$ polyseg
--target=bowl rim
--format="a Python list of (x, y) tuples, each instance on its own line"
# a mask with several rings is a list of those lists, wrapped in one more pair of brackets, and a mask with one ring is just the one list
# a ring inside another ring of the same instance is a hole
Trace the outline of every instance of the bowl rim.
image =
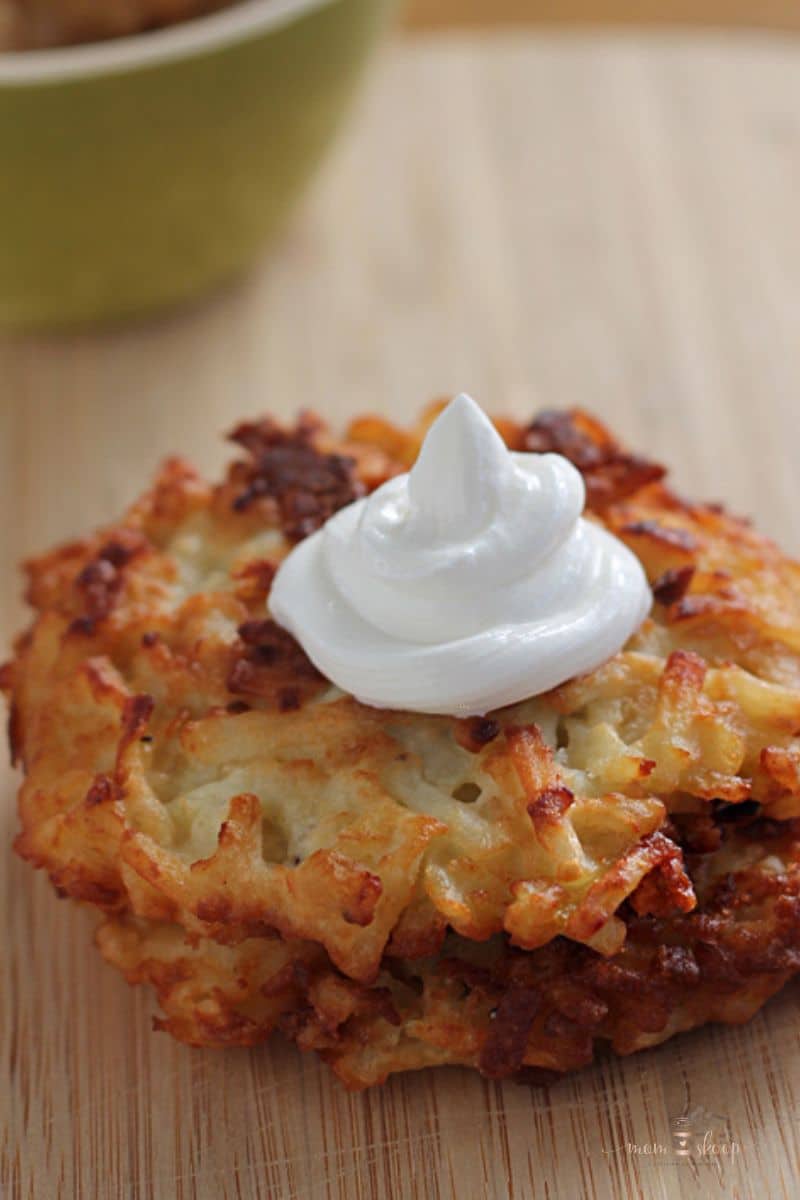
[(343, 0), (238, 0), (231, 7), (159, 29), (90, 43), (33, 50), (0, 52), (0, 87), (9, 86), (42, 85), (95, 76), (106, 76), (158, 65), (215, 51), (246, 40), (252, 36), (280, 29), (316, 10), (331, 6)]

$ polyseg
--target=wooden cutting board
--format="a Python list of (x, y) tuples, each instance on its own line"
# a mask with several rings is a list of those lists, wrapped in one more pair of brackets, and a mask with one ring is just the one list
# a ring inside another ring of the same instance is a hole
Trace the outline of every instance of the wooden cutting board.
[[(138, 492), (161, 455), (179, 449), (212, 471), (224, 460), (218, 434), (242, 415), (314, 405), (335, 419), (368, 408), (403, 417), (432, 395), (466, 387), (489, 408), (526, 413), (541, 405), (590, 405), (640, 447), (673, 463), (678, 484), (690, 493), (725, 500), (800, 551), (797, 474), (800, 388), (800, 53), (794, 44), (763, 40), (566, 40), (518, 36), (493, 40), (450, 37), (397, 43), (377, 66), (349, 129), (273, 258), (243, 284), (189, 311), (118, 332), (0, 341), (0, 622), (7, 633), (20, 618), (13, 561), (114, 513)], [(56, 899), (48, 884), (5, 852), (0, 856), (5, 920), (0, 1018), (0, 1192), (4, 1200), (412, 1200), (724, 1197), (765, 1200), (798, 1195), (798, 994), (791, 988), (745, 1029), (707, 1029), (626, 1061), (608, 1061), (545, 1092), (487, 1082), (456, 1068), (396, 1078), (381, 1090), (349, 1096), (315, 1060), (280, 1042), (254, 1051), (194, 1052), (150, 1031), (151, 997), (127, 987), (90, 947), (92, 916)], [(2, 776), (4, 847), (12, 839), (14, 779)], [(693, 1153), (675, 1157), (674, 1120), (688, 1111)]]

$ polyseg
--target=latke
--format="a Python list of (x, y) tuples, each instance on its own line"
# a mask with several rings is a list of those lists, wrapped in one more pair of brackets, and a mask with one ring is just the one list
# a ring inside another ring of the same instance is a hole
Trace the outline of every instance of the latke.
[(152, 488), (118, 523), (27, 563), (28, 598), (37, 615), (0, 675), (8, 700), (11, 755), (23, 770), (17, 851), (49, 875), (57, 891), (103, 909), (97, 945), (132, 983), (152, 983), (164, 1014), (155, 1024), (194, 1046), (252, 1045), (278, 1030), (324, 1057), (349, 1088), (380, 1083), (392, 1072), (449, 1062), (474, 1066), (489, 1077), (547, 1078), (586, 1065), (603, 1044), (624, 1055), (709, 1021), (744, 1022), (800, 968), (800, 566), (719, 506), (686, 504), (667, 488), (663, 469), (625, 449), (586, 412), (544, 413), (529, 424), (496, 422), (511, 448), (562, 452), (583, 472), (590, 513), (639, 555), (654, 593), (652, 614), (620, 653), (598, 670), (533, 700), (469, 721), (366, 708), (321, 677), (296, 643), (267, 617), (266, 598), (280, 558), (336, 511), (413, 462), (435, 407), (409, 432), (373, 416), (354, 421), (342, 441), (307, 413), (290, 429), (267, 419), (242, 425), (231, 435), (242, 451), (219, 486), (208, 486), (185, 461), (168, 460)]

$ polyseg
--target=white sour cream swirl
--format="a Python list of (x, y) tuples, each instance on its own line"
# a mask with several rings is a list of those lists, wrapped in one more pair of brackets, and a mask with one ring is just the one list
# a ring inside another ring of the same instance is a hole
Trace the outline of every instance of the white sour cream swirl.
[(586, 493), (580, 473), (561, 455), (510, 452), (482, 410), (467, 395), (459, 395), (432, 424), (412, 472), (391, 479), (370, 495), (344, 508), (288, 554), (275, 576), (268, 604), (275, 620), (292, 633), (323, 675), (367, 705), (428, 713), (476, 715), (534, 696), (599, 665), (619, 650), (649, 612), (652, 596), (639, 560), (616, 537), (582, 516)]

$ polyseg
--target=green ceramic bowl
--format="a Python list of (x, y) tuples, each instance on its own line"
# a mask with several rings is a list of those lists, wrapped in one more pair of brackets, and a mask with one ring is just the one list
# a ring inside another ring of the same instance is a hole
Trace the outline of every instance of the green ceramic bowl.
[(86, 46), (0, 56), (0, 324), (19, 326), (64, 325), (140, 314), (196, 295), (244, 268), (279, 226), (341, 118), (365, 60), (394, 0), (249, 0), (222, 12), (162, 31)]

